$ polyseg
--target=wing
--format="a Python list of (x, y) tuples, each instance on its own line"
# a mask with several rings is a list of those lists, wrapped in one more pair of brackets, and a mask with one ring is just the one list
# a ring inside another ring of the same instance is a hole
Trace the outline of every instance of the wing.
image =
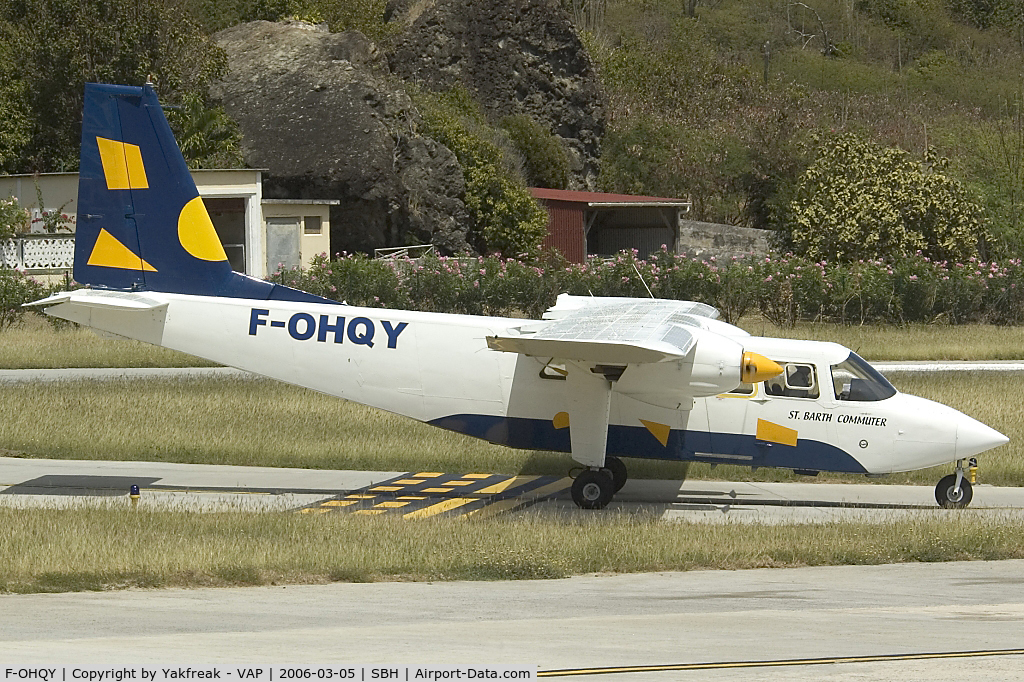
[(619, 302), (575, 308), (533, 333), (523, 331), (518, 335), (487, 337), (488, 344), (491, 349), (539, 357), (554, 357), (565, 360), (597, 362), (608, 364), (654, 363), (684, 358), (691, 352), (697, 342), (693, 332), (697, 329), (678, 309), (677, 302), (641, 299), (637, 301)]

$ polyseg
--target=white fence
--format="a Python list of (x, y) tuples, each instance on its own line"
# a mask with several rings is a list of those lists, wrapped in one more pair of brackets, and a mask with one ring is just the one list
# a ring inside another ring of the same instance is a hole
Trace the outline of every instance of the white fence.
[(28, 273), (56, 273), (70, 271), (73, 267), (75, 244), (74, 235), (29, 235), (11, 239), (0, 240), (0, 267), (15, 268)]

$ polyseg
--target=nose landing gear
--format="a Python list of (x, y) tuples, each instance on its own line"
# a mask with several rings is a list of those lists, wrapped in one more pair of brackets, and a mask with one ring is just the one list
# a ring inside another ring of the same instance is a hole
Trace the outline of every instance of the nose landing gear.
[(973, 498), (972, 483), (976, 481), (977, 461), (974, 457), (968, 461), (968, 473), (965, 474), (964, 459), (960, 459), (956, 463), (955, 473), (947, 475), (940, 480), (935, 489), (935, 498), (940, 507), (947, 508), (964, 508), (968, 506)]

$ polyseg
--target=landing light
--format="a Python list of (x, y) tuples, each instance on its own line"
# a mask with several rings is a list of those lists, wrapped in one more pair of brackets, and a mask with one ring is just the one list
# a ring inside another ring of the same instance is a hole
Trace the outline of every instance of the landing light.
[(757, 383), (773, 377), (777, 376), (783, 372), (783, 368), (777, 363), (762, 355), (752, 352), (744, 352), (742, 360), (741, 380), (745, 383)]

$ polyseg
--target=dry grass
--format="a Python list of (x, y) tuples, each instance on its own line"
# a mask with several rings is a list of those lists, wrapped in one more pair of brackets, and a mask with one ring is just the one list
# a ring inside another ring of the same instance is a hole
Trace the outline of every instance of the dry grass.
[[(0, 449), (33, 457), (177, 462), (332, 469), (383, 470), (436, 470), (459, 473), (478, 471), (500, 473), (565, 474), (571, 463), (566, 455), (509, 449), (443, 430), (402, 417), (271, 380), (232, 378), (81, 381), (11, 384), (0, 392)], [(683, 478), (686, 466), (678, 463), (639, 462), (632, 469), (638, 477)]]
[(968, 512), (870, 524), (852, 523), (752, 527), (740, 524), (667, 524), (654, 518), (634, 515), (538, 516), (474, 522), (455, 518), (415, 522), (337, 514), (307, 516), (290, 513), (257, 514), (237, 513), (206, 514), (96, 510), (0, 510), (0, 592), (52, 592), (143, 587), (268, 584), (343, 581), (551, 578), (591, 572), (624, 572), (962, 560), (1024, 558), (1024, 522), (980, 520)]
[(903, 326), (879, 325), (842, 325), (827, 323), (799, 323), (793, 328), (777, 326), (760, 318), (746, 318), (738, 325), (753, 334), (762, 336), (830, 341), (845, 345), (871, 361), (920, 360), (1024, 360), (1024, 328), (975, 324), (958, 326), (935, 324), (911, 324)]
[(58, 330), (40, 315), (26, 315), (21, 324), (0, 331), (0, 369), (36, 369), (82, 367), (190, 367), (216, 366), (212, 363), (189, 355), (136, 341), (103, 339), (87, 328), (65, 325)]

